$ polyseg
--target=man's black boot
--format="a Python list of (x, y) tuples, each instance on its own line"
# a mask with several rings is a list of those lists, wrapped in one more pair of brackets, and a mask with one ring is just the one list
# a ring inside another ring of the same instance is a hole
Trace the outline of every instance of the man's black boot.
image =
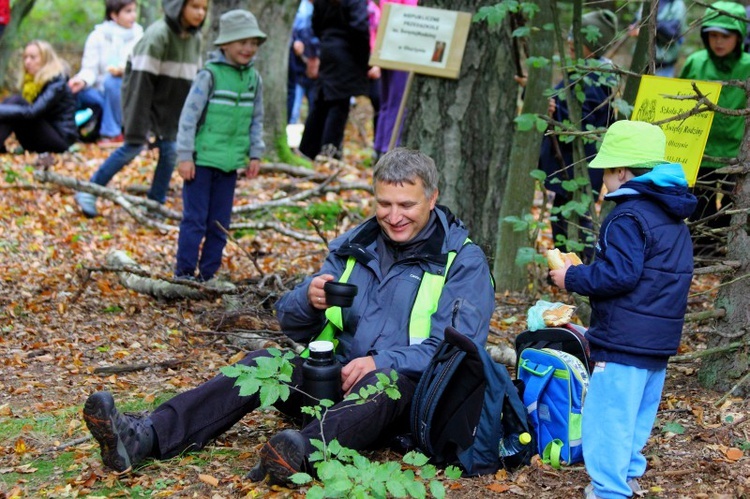
[(246, 478), (253, 482), (259, 482), (264, 480), (267, 474), (260, 461), (246, 474)]
[(285, 485), (291, 483), (289, 479), (293, 474), (304, 471), (305, 467), (307, 446), (306, 438), (302, 436), (300, 432), (293, 430), (284, 430), (271, 438), (260, 450), (260, 463), (258, 471), (254, 468), (255, 476), (268, 474), (270, 484)]
[(118, 472), (122, 472), (138, 464), (151, 455), (154, 442), (154, 432), (150, 418), (146, 415), (121, 414), (117, 411), (112, 395), (108, 392), (97, 392), (88, 397), (83, 410), (84, 419), (89, 430), (99, 444), (103, 463), (108, 467)]

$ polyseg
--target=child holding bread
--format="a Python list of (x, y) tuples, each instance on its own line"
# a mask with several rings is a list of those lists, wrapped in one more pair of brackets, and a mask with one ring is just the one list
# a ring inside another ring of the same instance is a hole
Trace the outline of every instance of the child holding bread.
[(641, 489), (637, 480), (646, 470), (646, 460), (642, 452), (654, 423), (664, 383), (668, 358), (676, 353), (680, 341), (693, 269), (692, 246), (689, 231), (684, 221), (695, 209), (697, 200), (689, 191), (681, 165), (665, 162), (666, 137), (659, 127), (643, 122), (617, 121), (606, 132), (599, 152), (588, 168), (604, 170), (604, 183), (609, 193), (606, 198), (617, 204), (603, 223), (597, 240), (595, 261), (589, 265), (573, 265), (568, 257), (564, 257), (564, 268), (550, 271), (550, 276), (558, 287), (590, 297), (592, 312), (590, 327), (586, 334), (594, 367), (583, 409), (582, 440), (585, 465), (592, 482), (585, 490), (586, 498), (608, 497), (629, 497)]

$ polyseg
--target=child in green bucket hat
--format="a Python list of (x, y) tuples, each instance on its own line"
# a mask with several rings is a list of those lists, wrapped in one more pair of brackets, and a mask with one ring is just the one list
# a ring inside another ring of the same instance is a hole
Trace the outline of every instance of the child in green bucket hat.
[(229, 227), (238, 172), (245, 170), (248, 178), (255, 178), (259, 172), (261, 156), (264, 150), (262, 80), (254, 66), (254, 57), (266, 38), (254, 15), (246, 10), (237, 9), (226, 12), (220, 18), (218, 36), (214, 43), (220, 48), (213, 53), (194, 81), (180, 116), (177, 144), (178, 171), (183, 180), (183, 218), (180, 225), (175, 272), (176, 277), (206, 281), (212, 278), (220, 267), (227, 236), (224, 230)]
[(684, 221), (695, 209), (698, 200), (689, 192), (681, 165), (665, 161), (666, 136), (658, 126), (636, 121), (618, 121), (607, 130), (599, 152), (588, 168), (604, 169), (604, 182), (609, 193), (605, 198), (615, 202), (616, 206), (603, 222), (597, 242), (595, 260), (592, 264), (572, 266), (567, 258), (565, 268), (549, 272), (556, 285), (569, 291), (589, 296), (592, 309), (591, 325), (586, 334), (590, 347), (591, 360), (595, 363), (583, 408), (582, 442), (585, 465), (592, 482), (585, 490), (585, 498), (610, 497), (629, 497), (640, 490), (638, 480), (646, 470), (646, 460), (642, 452), (651, 432), (661, 397), (668, 358), (676, 353), (679, 345), (693, 269), (692, 246), (689, 231)]

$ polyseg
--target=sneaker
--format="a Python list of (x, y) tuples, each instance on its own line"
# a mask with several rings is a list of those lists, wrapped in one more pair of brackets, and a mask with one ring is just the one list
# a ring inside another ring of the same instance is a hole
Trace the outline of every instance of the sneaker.
[[(643, 492), (643, 490), (640, 486), (639, 482), (635, 478), (627, 479), (627, 483), (633, 493), (636, 494)], [(595, 495), (593, 488), (593, 484), (588, 484), (584, 490), (584, 495), (585, 499), (593, 499), (599, 497)]]
[(119, 134), (119, 135), (111, 137), (103, 136), (97, 142), (97, 146), (105, 148), (116, 148), (122, 146), (124, 142), (124, 138), (123, 134)]
[(83, 410), (84, 420), (90, 432), (99, 444), (103, 463), (108, 467), (118, 472), (123, 472), (140, 463), (152, 454), (154, 440), (154, 431), (149, 417), (144, 415), (122, 414), (117, 411), (112, 395), (108, 392), (97, 392), (88, 397)]
[(96, 207), (96, 197), (92, 194), (84, 192), (77, 192), (74, 197), (75, 201), (81, 209), (81, 210), (86, 217), (91, 218), (98, 216), (98, 213)]
[(585, 487), (583, 492), (584, 494), (584, 499), (601, 499), (595, 494), (593, 484), (590, 484)]
[[(293, 474), (304, 471), (306, 456), (306, 439), (297, 430), (284, 430), (271, 438), (260, 450), (260, 468), (254, 476), (269, 474), (269, 484), (285, 485), (291, 483), (290, 478)], [(250, 473), (256, 473), (255, 467)]]
[(638, 494), (642, 492), (644, 492), (636, 478), (631, 478), (627, 480), (627, 483), (631, 490), (634, 494)]

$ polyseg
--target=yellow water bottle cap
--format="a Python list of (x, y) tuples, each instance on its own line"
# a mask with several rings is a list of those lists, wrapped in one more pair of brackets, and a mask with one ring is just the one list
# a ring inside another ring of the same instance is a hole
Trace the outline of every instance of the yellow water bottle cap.
[(531, 440), (531, 436), (530, 434), (526, 432), (522, 432), (519, 436), (519, 442), (524, 445), (530, 444)]

